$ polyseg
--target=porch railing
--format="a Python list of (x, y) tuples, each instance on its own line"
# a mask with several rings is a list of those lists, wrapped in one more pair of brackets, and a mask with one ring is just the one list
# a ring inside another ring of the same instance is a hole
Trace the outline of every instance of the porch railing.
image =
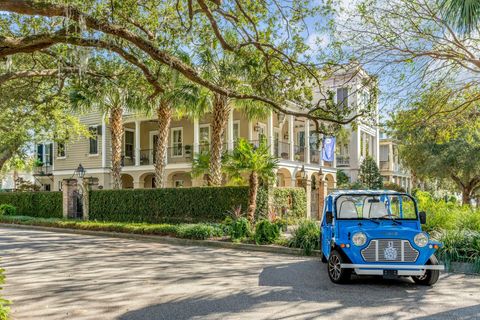
[(51, 175), (53, 170), (53, 166), (48, 164), (43, 164), (45, 165), (35, 167), (34, 170), (34, 175), (39, 176), (47, 175)]
[(349, 156), (338, 155), (336, 161), (337, 168), (338, 167), (349, 167), (350, 165), (350, 160)]

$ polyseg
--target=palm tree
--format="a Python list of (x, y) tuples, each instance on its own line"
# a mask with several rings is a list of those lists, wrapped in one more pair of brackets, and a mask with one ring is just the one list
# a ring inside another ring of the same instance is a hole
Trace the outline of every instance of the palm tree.
[[(214, 51), (206, 50), (199, 53), (199, 64), (203, 72), (203, 76), (216, 84), (224, 87), (246, 92), (251, 92), (252, 90), (250, 83), (251, 70), (255, 68), (253, 61), (248, 59), (239, 59), (239, 57), (226, 53), (219, 53)], [(233, 108), (248, 105), (253, 109), (256, 104), (258, 110), (265, 110), (258, 107), (261, 103), (250, 101), (239, 101), (217, 93), (211, 93), (212, 107), (212, 116), (211, 125), (212, 129), (210, 145), (210, 151), (209, 180), (211, 185), (221, 185), (222, 181), (222, 161), (223, 137), (226, 129), (228, 116)]]
[(476, 0), (440, 0), (439, 5), (441, 13), (445, 19), (453, 25), (456, 29), (462, 33), (470, 34), (473, 30), (478, 30), (478, 25), (480, 21), (480, 1)]
[(258, 147), (254, 146), (245, 139), (239, 139), (235, 148), (234, 151), (226, 156), (226, 163), (224, 167), (226, 172), (230, 174), (231, 177), (240, 178), (242, 173), (249, 173), (249, 199), (247, 213), (249, 219), (253, 224), (257, 204), (256, 201), (260, 179), (267, 183), (272, 181), (275, 177), (275, 170), (278, 166), (278, 159), (270, 155), (269, 148), (266, 140), (261, 140)]

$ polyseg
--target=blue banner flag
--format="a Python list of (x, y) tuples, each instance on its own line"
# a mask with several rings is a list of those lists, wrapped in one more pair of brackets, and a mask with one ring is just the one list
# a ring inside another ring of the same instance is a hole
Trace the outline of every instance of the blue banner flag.
[(335, 144), (336, 140), (335, 137), (325, 137), (323, 140), (323, 144), (322, 159), (325, 161), (331, 162), (334, 160)]

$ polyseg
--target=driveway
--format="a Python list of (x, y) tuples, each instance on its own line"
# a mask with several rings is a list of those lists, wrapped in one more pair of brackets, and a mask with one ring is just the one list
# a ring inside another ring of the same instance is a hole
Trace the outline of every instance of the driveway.
[(14, 319), (264, 319), (370, 319), (374, 317), (381, 319), (480, 319), (480, 277), (457, 275), (443, 275), (434, 288), (415, 286), (411, 280), (357, 279), (350, 285), (335, 285), (330, 283), (323, 264), (317, 259), (301, 258), (263, 253), (190, 246), (175, 246), (124, 239), (0, 228), (0, 265), (6, 269), (7, 283), (2, 294), (13, 301), (12, 314)]

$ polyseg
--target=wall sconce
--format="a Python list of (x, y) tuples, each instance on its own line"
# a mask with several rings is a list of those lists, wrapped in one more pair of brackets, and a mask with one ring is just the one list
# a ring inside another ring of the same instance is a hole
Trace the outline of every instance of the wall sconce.
[(259, 132), (261, 128), (258, 122), (257, 122), (253, 128), (255, 132)]
[(301, 177), (301, 178), (305, 180), (306, 178), (307, 180), (307, 175), (304, 165), (302, 165), (302, 167), (300, 171)]
[(81, 179), (83, 179), (84, 176), (86, 171), (82, 165), (80, 163), (79, 165), (75, 171), (74, 174), (75, 174)]

